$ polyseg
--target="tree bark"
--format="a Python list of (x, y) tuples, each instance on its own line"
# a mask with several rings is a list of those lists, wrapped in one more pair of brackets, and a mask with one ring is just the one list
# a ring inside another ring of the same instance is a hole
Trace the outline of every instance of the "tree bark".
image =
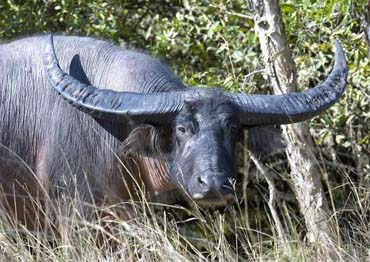
[[(308, 123), (302, 123), (282, 126), (283, 134), (287, 144), (287, 148), (286, 152), (291, 170), (291, 178), (296, 197), (299, 204), (301, 213), (304, 217), (307, 230), (307, 241), (321, 245), (318, 247), (326, 249), (329, 240), (334, 239), (334, 232), (331, 227), (328, 215), (329, 210), (322, 186), (320, 172), (317, 161), (314, 154), (314, 144), (309, 132)], [(255, 30), (258, 34), (261, 47), (267, 72), (273, 87), (274, 93), (278, 94), (298, 91), (296, 67), (291, 55), (286, 38), (283, 22), (278, 0), (250, 0), (251, 7), (254, 11)]]

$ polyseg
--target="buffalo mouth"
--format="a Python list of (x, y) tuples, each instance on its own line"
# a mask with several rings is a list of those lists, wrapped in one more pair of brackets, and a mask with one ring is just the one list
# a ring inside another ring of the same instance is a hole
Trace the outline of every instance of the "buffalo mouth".
[(230, 204), (235, 201), (235, 197), (233, 194), (221, 195), (221, 194), (216, 196), (208, 197), (203, 197), (199, 194), (196, 194), (192, 197), (192, 201), (198, 205), (198, 206), (206, 208), (218, 208), (226, 206)]

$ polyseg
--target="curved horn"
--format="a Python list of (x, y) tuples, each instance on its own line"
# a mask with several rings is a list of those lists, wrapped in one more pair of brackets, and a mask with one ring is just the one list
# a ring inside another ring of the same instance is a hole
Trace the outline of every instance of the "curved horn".
[(240, 119), (241, 123), (246, 126), (268, 125), (281, 124), (286, 124), (303, 121), (314, 117), (337, 101), (346, 87), (348, 70), (344, 52), (339, 42), (337, 40), (335, 44), (336, 48), (334, 68), (331, 73), (324, 83), (302, 93), (291, 93), (280, 95), (250, 95), (242, 93), (233, 94), (229, 94), (230, 98), (241, 108)]
[(182, 92), (152, 93), (117, 92), (112, 90), (100, 89), (90, 85), (84, 84), (63, 71), (60, 67), (56, 56), (53, 41), (53, 36), (49, 35), (46, 43), (44, 57), (44, 65), (49, 82), (60, 95), (74, 106), (83, 111), (99, 118), (114, 120), (127, 120), (137, 122), (143, 122), (161, 124), (169, 124), (180, 110), (182, 106)]

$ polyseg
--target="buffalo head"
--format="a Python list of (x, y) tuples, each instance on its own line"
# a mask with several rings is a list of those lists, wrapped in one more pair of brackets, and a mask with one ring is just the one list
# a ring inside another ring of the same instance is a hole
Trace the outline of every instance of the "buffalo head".
[(170, 170), (171, 178), (174, 183), (185, 190), (191, 198), (201, 203), (213, 204), (224, 204), (228, 199), (232, 199), (233, 195), (233, 182), (236, 177), (236, 163), (234, 154), (234, 150), (240, 125), (239, 121), (237, 117), (238, 108), (220, 92), (216, 90), (213, 90), (208, 93), (203, 94), (202, 99), (197, 99), (193, 101), (186, 101), (182, 109), (177, 116), (174, 122), (173, 129), (173, 138), (170, 162)]
[[(197, 88), (181, 89), (170, 92), (148, 93), (120, 92), (104, 89), (99, 89), (91, 85), (84, 84), (62, 71), (55, 54), (51, 35), (46, 45), (44, 59), (45, 68), (49, 81), (56, 91), (75, 107), (95, 117), (109, 120), (135, 123), (138, 127), (134, 129), (124, 143), (130, 145), (130, 140), (134, 137), (147, 141), (146, 137), (151, 137), (149, 142), (137, 149), (142, 152), (147, 153), (156, 148), (159, 154), (168, 161), (170, 168), (170, 178), (172, 182), (192, 199), (200, 203), (225, 204), (233, 194), (233, 182), (236, 177), (236, 162), (234, 152), (235, 145), (239, 131), (243, 128), (271, 125), (287, 124), (307, 120), (317, 115), (338, 100), (345, 88), (348, 70), (343, 50), (337, 41), (334, 68), (330, 75), (324, 83), (314, 88), (301, 93), (292, 93), (280, 95), (259, 95), (240, 93), (228, 93), (218, 89), (203, 89)], [(167, 128), (170, 132), (163, 132), (163, 128)]]

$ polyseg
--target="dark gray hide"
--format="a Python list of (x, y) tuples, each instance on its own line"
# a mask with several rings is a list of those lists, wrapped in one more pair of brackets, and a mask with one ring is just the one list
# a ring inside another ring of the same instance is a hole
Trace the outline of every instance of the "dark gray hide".
[[(72, 106), (59, 95), (48, 82), (43, 63), (43, 58), (47, 37), (40, 36), (18, 40), (0, 46), (0, 155), (3, 162), (10, 162), (0, 166), (1, 181), (18, 184), (18, 180), (9, 167), (17, 169), (22, 165), (22, 173), (31, 176), (36, 175), (38, 182), (30, 187), (42, 186), (54, 197), (58, 197), (60, 190), (69, 191), (72, 196), (76, 187), (82, 200), (91, 202), (91, 192), (93, 192), (96, 203), (121, 201), (129, 198), (126, 187), (131, 185), (120, 175), (127, 175), (126, 169), (122, 167), (121, 160), (117, 160), (117, 154), (121, 155), (122, 142), (136, 125), (126, 122), (122, 123), (96, 119), (91, 115), (84, 113)], [(115, 91), (160, 92), (185, 89), (183, 83), (160, 61), (142, 53), (125, 50), (106, 42), (89, 38), (56, 36), (55, 41), (56, 53), (62, 68), (76, 78), (85, 83), (90, 83), (100, 88), (108, 87)], [(126, 165), (146, 163), (153, 172), (157, 171), (159, 182), (146, 182), (148, 190), (154, 190), (158, 183), (159, 190), (172, 188), (167, 185), (168, 181), (166, 164), (156, 162), (143, 158), (136, 160), (129, 158)], [(136, 143), (146, 142), (144, 137)], [(138, 174), (136, 179), (141, 180)], [(133, 170), (139, 172), (133, 166)]]
[[(173, 190), (175, 186), (191, 198), (203, 203), (226, 204), (232, 194), (232, 182), (236, 175), (234, 148), (240, 128), (296, 122), (308, 119), (318, 114), (336, 101), (344, 90), (347, 74), (347, 67), (343, 52), (338, 42), (334, 70), (323, 85), (300, 94), (273, 96), (238, 94), (229, 94), (217, 89), (189, 89), (160, 61), (142, 53), (125, 50), (103, 41), (88, 38), (59, 36), (54, 38), (55, 54), (51, 38), (41, 36), (24, 39), (0, 46), (0, 109), (1, 119), (0, 132), (2, 147), (0, 154), (6, 158), (21, 158), (35, 174), (39, 183), (56, 196), (59, 189), (77, 188), (82, 199), (88, 199), (91, 191), (97, 203), (122, 201), (130, 197), (127, 188), (132, 191), (134, 183), (132, 177), (142, 182), (149, 193)], [(12, 177), (6, 170), (0, 170), (2, 176)]]

